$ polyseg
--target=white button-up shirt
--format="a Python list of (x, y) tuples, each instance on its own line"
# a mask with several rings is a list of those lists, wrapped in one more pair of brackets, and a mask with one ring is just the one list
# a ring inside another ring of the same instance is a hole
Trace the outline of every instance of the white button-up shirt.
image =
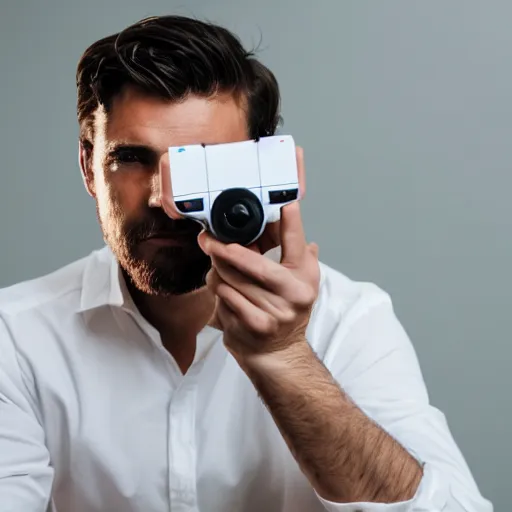
[(253, 385), (224, 347), (221, 332), (208, 327), (199, 334), (194, 362), (185, 376), (162, 344), (158, 332), (144, 319), (133, 304), (112, 253), (105, 248), (50, 275), (0, 290), (0, 512), (78, 512), (283, 512), (398, 511), (490, 512), (493, 506), (481, 496), (465, 462), (451, 436), (442, 413), (430, 404), (413, 347), (395, 316), (389, 296), (374, 285), (354, 282), (322, 264), (320, 293), (308, 329), (308, 341), (342, 387), (368, 416), (380, 424), (424, 465), (424, 477), (413, 500), (390, 505), (365, 503), (337, 504), (321, 499), (301, 472)]

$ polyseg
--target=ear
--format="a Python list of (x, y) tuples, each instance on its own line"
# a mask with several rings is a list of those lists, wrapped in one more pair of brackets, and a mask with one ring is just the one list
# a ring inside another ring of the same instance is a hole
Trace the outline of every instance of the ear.
[(91, 197), (95, 198), (96, 196), (93, 168), (92, 163), (93, 149), (93, 145), (88, 141), (79, 140), (79, 164), (83, 179), (85, 188)]

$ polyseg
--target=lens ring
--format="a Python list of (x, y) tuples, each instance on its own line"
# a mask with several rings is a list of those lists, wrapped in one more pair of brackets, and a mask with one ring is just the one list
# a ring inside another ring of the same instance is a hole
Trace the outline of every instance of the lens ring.
[[(263, 208), (259, 199), (254, 193), (247, 189), (241, 188), (228, 189), (220, 193), (215, 200), (211, 209), (211, 222), (212, 228), (218, 239), (226, 243), (238, 243), (242, 245), (247, 245), (253, 241), (260, 233), (264, 220), (264, 213)], [(228, 221), (229, 213), (236, 205), (241, 205), (246, 209), (249, 214), (246, 222), (238, 227), (233, 225)]]

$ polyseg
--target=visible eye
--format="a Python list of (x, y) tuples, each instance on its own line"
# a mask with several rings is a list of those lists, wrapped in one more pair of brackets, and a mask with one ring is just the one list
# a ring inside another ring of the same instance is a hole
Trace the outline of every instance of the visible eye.
[(153, 152), (147, 148), (134, 146), (128, 146), (124, 147), (118, 147), (111, 152), (108, 159), (112, 165), (121, 166), (141, 165), (145, 167), (149, 167), (155, 165), (155, 156)]
[(121, 149), (115, 153), (115, 160), (121, 164), (143, 163), (147, 163), (147, 159), (144, 161), (144, 155), (141, 155), (136, 151), (128, 149)]

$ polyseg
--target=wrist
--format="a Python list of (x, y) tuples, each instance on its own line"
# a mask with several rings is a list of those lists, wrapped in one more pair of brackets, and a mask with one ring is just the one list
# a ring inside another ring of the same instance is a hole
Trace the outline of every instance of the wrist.
[(262, 374), (281, 372), (292, 369), (295, 369), (311, 362), (311, 358), (314, 354), (306, 338), (301, 336), (300, 338), (291, 343), (284, 348), (268, 352), (262, 352), (239, 355), (234, 355), (241, 367), (247, 372)]

